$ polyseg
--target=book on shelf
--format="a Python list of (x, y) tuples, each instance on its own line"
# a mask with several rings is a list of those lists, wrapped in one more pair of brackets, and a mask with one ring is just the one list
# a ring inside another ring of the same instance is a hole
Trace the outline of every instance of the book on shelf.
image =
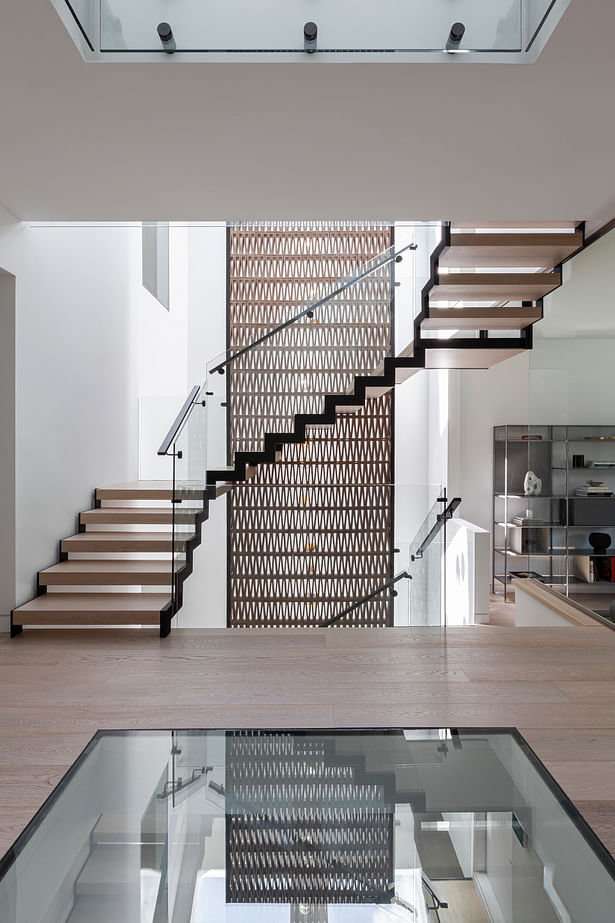
[(608, 461), (592, 461), (590, 464), (590, 468), (597, 469), (604, 469), (606, 470), (611, 469), (615, 469), (615, 461)]
[(592, 558), (594, 578), (595, 581), (604, 581), (615, 582), (615, 558), (611, 556), (596, 556)]
[(578, 487), (575, 492), (576, 496), (583, 497), (588, 497), (592, 496), (599, 497), (614, 497), (613, 491), (603, 486), (597, 487), (587, 486)]
[(512, 523), (516, 526), (540, 526), (545, 524), (545, 521), (541, 519), (529, 518), (518, 516), (513, 516)]
[(615, 583), (615, 556), (609, 555), (589, 555), (586, 554), (573, 556), (574, 575), (581, 580), (589, 583), (602, 582), (608, 582)]

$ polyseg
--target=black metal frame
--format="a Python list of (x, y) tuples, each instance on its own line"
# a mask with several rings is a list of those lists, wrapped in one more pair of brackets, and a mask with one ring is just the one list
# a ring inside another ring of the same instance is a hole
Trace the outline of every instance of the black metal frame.
[(74, 9), (72, 4), (71, 4), (70, 0), (65, 0), (67, 6), (78, 28), (86, 42), (90, 50), (94, 53), (97, 52), (95, 48), (87, 34)]
[[(202, 389), (196, 384), (191, 390), (157, 452), (159, 456), (172, 457), (172, 483), (171, 512), (171, 602), (160, 611), (160, 637), (166, 637), (170, 632), (172, 619), (183, 603), (183, 583), (193, 570), (193, 551), (201, 543), (201, 525), (208, 517), (208, 508), (209, 500), (208, 491), (203, 489), (203, 510), (195, 513), (195, 536), (185, 544), (186, 561), (184, 567), (177, 571), (175, 570), (176, 538), (176, 506), (183, 501), (175, 492), (177, 460), (182, 458), (182, 450), (175, 451), (175, 442), (194, 406), (199, 402), (205, 405), (205, 400), (197, 400)], [(173, 446), (173, 451), (168, 450)]]

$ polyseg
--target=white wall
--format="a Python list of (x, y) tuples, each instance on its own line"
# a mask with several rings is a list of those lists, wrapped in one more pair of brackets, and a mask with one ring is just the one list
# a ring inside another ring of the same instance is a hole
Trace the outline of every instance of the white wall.
[(515, 595), (515, 626), (520, 627), (551, 627), (574, 628), (575, 625), (525, 592), (520, 586)]
[(611, 398), (613, 351), (615, 332), (615, 321), (613, 313), (613, 293), (615, 289), (615, 232), (610, 232), (563, 266), (563, 285), (544, 300), (544, 319), (535, 328), (534, 348), (530, 356), (529, 410), (531, 423), (612, 423), (615, 417)]
[(460, 626), (489, 622), (490, 546), (488, 532), (461, 518), (452, 518), (447, 527), (446, 588), (446, 608), (447, 614), (446, 625), (451, 626)]
[(172, 225), (169, 229), (169, 311), (146, 288), (141, 287), (138, 300), (137, 376), (140, 400), (139, 413), (139, 478), (144, 479), (168, 479), (173, 475), (170, 458), (157, 456), (157, 450), (184, 401), (190, 388), (188, 384), (186, 355), (188, 335), (187, 315), (188, 309), (188, 231), (186, 227)]
[(450, 467), (455, 479), (450, 485), (450, 494), (462, 497), (461, 516), (492, 533), (493, 451), (493, 426), (505, 423), (527, 423), (528, 405), (528, 379), (529, 357), (527, 352), (496, 365), (487, 370), (462, 370), (457, 378), (458, 396), (458, 413), (451, 416), (451, 428), (458, 428), (453, 438), (459, 449), (458, 463)]
[[(188, 227), (187, 244), (187, 349), (186, 356), (188, 385), (204, 384), (207, 364), (226, 350), (226, 224)], [(184, 585), (184, 603), (178, 615), (178, 625), (182, 627), (225, 627), (227, 600), (227, 517), (225, 496), (210, 502), (208, 519), (202, 527), (202, 542), (195, 552), (193, 573)], [(219, 454), (211, 443), (217, 437), (213, 427), (208, 430), (208, 455), (215, 463)]]
[(138, 400), (135, 361), (136, 302), (140, 281), (138, 270), (140, 253), (138, 232), (132, 228), (36, 227), (6, 223), (0, 227), (0, 266), (16, 276), (16, 601), (18, 605), (34, 595), (37, 570), (57, 561), (58, 539), (75, 532), (76, 512), (91, 506), (93, 487), (137, 477), (137, 422)]
[(188, 250), (188, 333), (187, 356), (188, 380), (190, 385), (204, 382), (206, 370), (206, 363), (226, 350), (226, 224), (222, 222), (189, 227), (187, 246)]
[(0, 618), (6, 626), (9, 612), (15, 605), (15, 400), (15, 278), (0, 268)]

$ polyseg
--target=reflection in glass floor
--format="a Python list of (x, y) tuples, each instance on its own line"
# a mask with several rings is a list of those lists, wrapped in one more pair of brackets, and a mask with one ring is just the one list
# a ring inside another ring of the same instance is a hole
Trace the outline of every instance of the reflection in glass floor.
[(335, 923), (488, 923), (492, 921), (539, 923), (610, 923), (615, 917), (615, 863), (515, 731), (424, 729), (376, 731), (267, 731), (99, 732), (41, 812), (0, 863), (0, 920), (5, 923)]

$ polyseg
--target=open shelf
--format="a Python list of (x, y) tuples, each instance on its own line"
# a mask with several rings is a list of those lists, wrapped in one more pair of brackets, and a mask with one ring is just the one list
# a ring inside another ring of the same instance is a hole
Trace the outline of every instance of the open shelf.
[[(615, 491), (615, 457), (615, 425), (556, 425), (527, 427), (506, 425), (494, 427), (493, 529), (495, 540), (493, 550), (493, 583), (504, 586), (505, 599), (512, 571), (526, 570), (541, 575), (538, 579), (568, 595), (572, 589), (579, 592), (615, 593), (615, 581), (584, 579), (585, 575), (594, 574), (591, 558), (600, 558), (588, 544), (590, 532), (606, 532), (611, 538), (611, 546), (603, 558), (615, 558), (615, 496), (578, 496), (575, 492), (589, 480), (603, 482), (605, 490)], [(533, 471), (542, 481), (543, 493), (526, 495), (523, 486), (527, 470)], [(544, 566), (562, 572), (557, 574), (541, 573)], [(524, 439), (524, 435), (542, 437)]]

